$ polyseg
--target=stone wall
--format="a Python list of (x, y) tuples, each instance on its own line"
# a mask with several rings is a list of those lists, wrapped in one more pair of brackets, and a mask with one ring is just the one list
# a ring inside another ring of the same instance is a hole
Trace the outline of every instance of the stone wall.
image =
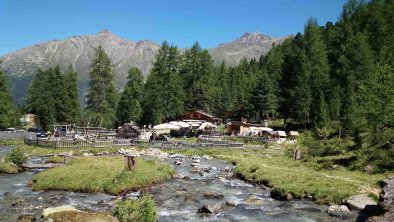
[(6, 132), (0, 132), (0, 140), (24, 139), (25, 138), (34, 139), (36, 138), (36, 134), (33, 132), (26, 132), (22, 133), (14, 132), (10, 132), (4, 131)]

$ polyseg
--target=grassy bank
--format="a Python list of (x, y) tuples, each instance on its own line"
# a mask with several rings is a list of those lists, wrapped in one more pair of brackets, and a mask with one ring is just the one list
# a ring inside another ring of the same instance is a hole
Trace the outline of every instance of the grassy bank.
[(388, 176), (388, 174), (378, 174), (370, 175), (357, 171), (350, 171), (342, 167), (328, 170), (324, 169), (316, 169), (315, 164), (302, 161), (295, 161), (286, 154), (286, 148), (275, 147), (268, 149), (203, 149), (175, 150), (172, 152), (180, 152), (187, 155), (208, 155), (231, 162), (236, 163), (235, 173), (240, 177), (246, 180), (267, 185), (283, 195), (291, 194), (297, 198), (301, 198), (306, 195), (312, 195), (320, 203), (340, 203), (344, 198), (361, 193), (365, 193), (373, 195), (377, 195), (379, 191), (378, 186), (378, 181)]
[(0, 140), (0, 146), (5, 145), (19, 145), (24, 144), (24, 143), (23, 139), (8, 139), (4, 140)]
[(0, 160), (0, 173), (13, 174), (19, 173), (18, 172), (18, 167), (14, 165), (7, 161), (1, 162)]
[(91, 154), (99, 153), (107, 151), (110, 153), (115, 153), (122, 147), (102, 148), (96, 148), (76, 149), (71, 148), (69, 149), (59, 149), (42, 147), (26, 145), (27, 144), (21, 144), (14, 147), (19, 147), (23, 152), (28, 154), (32, 156), (36, 156), (54, 154), (56, 154), (73, 151), (73, 155), (81, 155), (84, 153), (93, 153)]
[(151, 160), (137, 159), (135, 167), (132, 171), (123, 171), (123, 157), (79, 157), (78, 160), (71, 161), (68, 165), (47, 170), (34, 176), (32, 180), (32, 185), (34, 190), (68, 190), (86, 192), (105, 192), (111, 194), (118, 194), (124, 191), (130, 190), (134, 190), (148, 186), (171, 178), (174, 172), (173, 168), (169, 165)]

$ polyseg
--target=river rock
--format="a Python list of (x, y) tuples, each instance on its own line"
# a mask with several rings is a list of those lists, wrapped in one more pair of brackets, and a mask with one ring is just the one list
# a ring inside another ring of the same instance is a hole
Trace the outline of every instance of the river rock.
[(221, 207), (221, 205), (204, 205), (204, 206), (198, 209), (198, 213), (205, 213), (209, 214), (218, 213), (220, 211)]
[(333, 205), (329, 207), (327, 211), (328, 211), (329, 215), (332, 216), (337, 217), (343, 219), (348, 218), (351, 214), (347, 206), (343, 205)]
[(182, 164), (184, 162), (180, 160), (175, 160), (174, 163), (174, 165), (178, 165), (178, 166)]
[(264, 203), (262, 199), (256, 196), (252, 195), (253, 196), (249, 196), (245, 201), (245, 204), (250, 205), (262, 205)]
[(145, 150), (145, 155), (157, 157), (161, 155), (161, 151), (159, 149), (155, 148), (150, 148)]
[(224, 172), (230, 172), (231, 171), (231, 167), (227, 166), (226, 166), (224, 170)]
[(203, 196), (208, 199), (223, 199), (224, 197), (224, 195), (220, 194), (213, 193), (209, 192), (205, 193), (204, 192)]
[(45, 218), (49, 216), (51, 214), (59, 212), (69, 211), (82, 212), (82, 211), (76, 209), (74, 206), (70, 205), (64, 205), (62, 206), (50, 208), (47, 208), (43, 210), (42, 216)]
[(59, 153), (58, 156), (73, 156), (73, 151), (69, 151), (71, 152), (67, 152)]
[(377, 210), (377, 203), (371, 198), (364, 194), (359, 194), (361, 195), (356, 195), (349, 198), (345, 200), (345, 203), (352, 209), (362, 211), (360, 210), (370, 211), (372, 212)]
[(200, 163), (200, 160), (198, 159), (194, 159), (193, 158), (192, 163)]
[(86, 157), (89, 156), (94, 156), (94, 154), (90, 153), (83, 153), (82, 155)]
[(393, 214), (394, 214), (394, 177), (382, 181), (380, 184), (382, 189), (379, 200), (379, 206), (381, 206), (384, 210), (389, 211)]
[(205, 155), (204, 154), (203, 159), (208, 160), (214, 159), (212, 157)]
[(22, 214), (18, 217), (17, 222), (31, 222), (36, 221), (36, 219), (34, 215), (30, 214)]
[(193, 167), (199, 168), (200, 166), (200, 164), (198, 163), (191, 163), (190, 165)]

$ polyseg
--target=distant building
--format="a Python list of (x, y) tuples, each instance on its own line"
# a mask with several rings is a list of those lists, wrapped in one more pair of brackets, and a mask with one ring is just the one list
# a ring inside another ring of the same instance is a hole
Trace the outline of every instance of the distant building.
[(116, 130), (116, 134), (117, 138), (123, 138), (127, 139), (132, 138), (139, 138), (141, 134), (141, 132), (140, 128), (132, 123), (127, 123), (123, 125), (123, 126)]
[(291, 140), (296, 140), (299, 135), (299, 132), (297, 131), (290, 131), (288, 134), (288, 138)]
[(180, 121), (195, 120), (193, 121), (209, 122), (214, 124), (218, 124), (220, 121), (220, 119), (212, 115), (207, 113), (200, 110), (196, 110), (198, 111), (189, 112), (177, 117), (177, 120)]
[(240, 121), (232, 121), (226, 124), (226, 134), (231, 135), (229, 134), (242, 135), (245, 133), (250, 131), (250, 127), (258, 127), (262, 126), (258, 124), (254, 124)]

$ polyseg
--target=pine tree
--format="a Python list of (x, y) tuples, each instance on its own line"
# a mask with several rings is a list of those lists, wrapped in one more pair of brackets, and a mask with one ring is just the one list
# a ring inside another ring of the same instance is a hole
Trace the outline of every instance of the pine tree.
[(329, 108), (327, 104), (323, 93), (321, 93), (318, 104), (317, 105), (317, 113), (316, 111), (317, 116), (315, 118), (315, 126), (320, 127), (318, 128), (323, 128), (327, 127), (330, 119), (329, 112)]
[(222, 62), (221, 65), (215, 68), (215, 73), (213, 81), (214, 81), (213, 86), (211, 86), (211, 91), (210, 93), (212, 97), (212, 100), (210, 106), (213, 114), (218, 117), (223, 116), (225, 112), (229, 110), (231, 98), (229, 83), (229, 75), (228, 70), (224, 62)]
[(79, 121), (80, 115), (80, 106), (78, 94), (78, 84), (77, 73), (74, 69), (72, 65), (70, 63), (67, 70), (64, 75), (64, 78), (66, 86), (65, 95), (66, 93), (65, 109), (65, 113), (67, 114), (64, 120), (64, 122), (69, 123), (76, 123)]
[[(324, 97), (326, 96), (328, 83), (329, 83), (329, 71), (326, 48), (325, 42), (323, 40), (320, 27), (319, 29), (316, 19), (309, 19), (306, 26), (304, 31), (305, 43), (305, 49), (307, 60), (308, 71), (309, 73), (311, 95), (313, 104), (319, 104), (323, 101), (325, 103)], [(316, 106), (311, 106), (311, 114), (315, 120), (315, 123), (320, 124), (322, 123), (322, 116), (325, 116), (328, 112), (328, 110), (322, 110), (322, 107)], [(327, 105), (323, 107), (328, 108)], [(323, 93), (323, 99), (321, 97)]]
[(132, 121), (139, 122), (142, 116), (142, 109), (141, 104), (143, 89), (143, 77), (140, 70), (137, 68), (131, 68), (128, 72), (128, 82), (127, 82), (120, 99), (117, 110), (117, 124), (120, 125)]
[(93, 121), (98, 125), (106, 127), (112, 127), (114, 123), (116, 116), (115, 114), (117, 102), (117, 93), (114, 76), (110, 59), (104, 50), (102, 46), (95, 49), (95, 56), (92, 61), (90, 74), (89, 91), (87, 97), (87, 106), (86, 108)]
[(11, 95), (9, 91), (8, 85), (5, 74), (0, 68), (0, 121), (0, 129), (2, 129), (13, 126), (16, 122), (15, 119), (15, 115), (14, 108), (12, 103), (12, 99)]
[(147, 79), (144, 89), (143, 109), (144, 111), (143, 122), (147, 124), (157, 124), (163, 121), (173, 119), (184, 111), (184, 100), (183, 83), (179, 73), (179, 68), (181, 60), (178, 48), (174, 46), (169, 46), (167, 42), (163, 42), (156, 57), (156, 61), (152, 70)]
[(185, 110), (196, 110), (198, 109), (202, 110), (209, 111), (210, 107), (210, 103), (212, 99), (213, 93), (211, 90), (213, 86), (213, 81), (214, 67), (213, 62), (207, 50), (203, 50), (198, 43), (197, 41), (191, 48), (186, 50), (184, 54), (184, 61), (180, 71), (180, 73), (184, 80), (185, 102)]
[(257, 84), (254, 89), (251, 97), (251, 101), (255, 111), (257, 112), (259, 121), (260, 120), (273, 118), (278, 106), (278, 101), (276, 93), (276, 87), (274, 82), (275, 80), (269, 76), (265, 71), (261, 71)]
[(68, 102), (67, 83), (62, 73), (61, 72), (60, 68), (58, 65), (53, 68), (53, 79), (51, 79), (48, 83), (48, 91), (50, 91), (54, 99), (54, 109), (56, 110), (55, 114), (57, 123), (67, 123), (67, 118), (69, 114), (68, 106)]

